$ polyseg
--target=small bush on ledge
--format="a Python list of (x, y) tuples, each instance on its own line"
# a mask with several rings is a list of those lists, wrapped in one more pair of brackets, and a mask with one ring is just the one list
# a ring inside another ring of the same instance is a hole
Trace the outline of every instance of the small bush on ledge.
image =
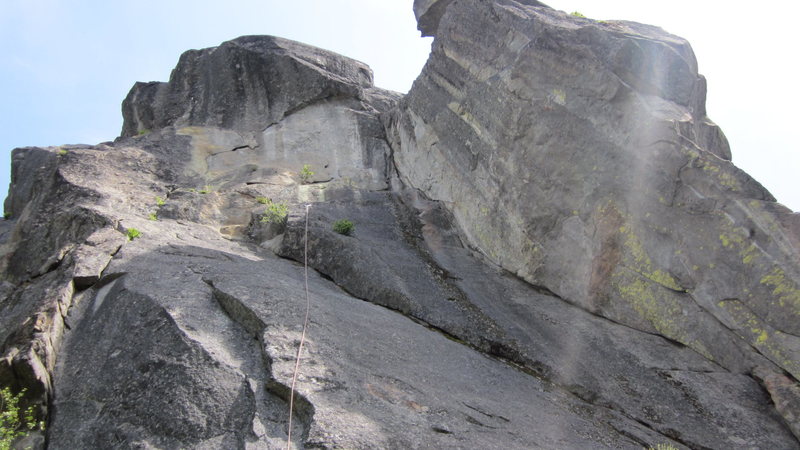
[(10, 449), (16, 440), (25, 436), (30, 432), (39, 429), (44, 430), (44, 423), (36, 421), (34, 417), (34, 410), (33, 406), (23, 411), (20, 410), (19, 404), (25, 392), (24, 389), (15, 396), (7, 386), (0, 391), (0, 450)]
[(285, 222), (287, 218), (289, 209), (287, 203), (274, 203), (271, 199), (265, 204), (268, 204), (261, 218), (261, 223), (273, 223), (280, 224)]
[(134, 228), (128, 228), (127, 232), (126, 233), (127, 236), (129, 241), (131, 241), (135, 239), (136, 238), (141, 236), (141, 233), (138, 229)]
[(302, 169), (300, 173), (300, 177), (302, 182), (302, 184), (308, 184), (315, 173), (311, 169), (311, 167), (307, 164), (305, 164)]
[(333, 222), (333, 231), (340, 234), (345, 235), (350, 235), (353, 231), (355, 227), (352, 221), (345, 219), (341, 219)]

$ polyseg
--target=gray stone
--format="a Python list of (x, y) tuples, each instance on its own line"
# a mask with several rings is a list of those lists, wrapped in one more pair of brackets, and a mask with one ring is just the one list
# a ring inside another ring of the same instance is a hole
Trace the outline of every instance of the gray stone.
[(209, 126), (251, 131), (263, 129), (277, 122), (293, 111), (320, 100), (339, 97), (363, 97), (372, 84), (372, 71), (364, 64), (331, 52), (282, 38), (267, 36), (244, 36), (212, 48), (188, 51), (183, 54), (168, 83), (153, 82), (135, 84), (123, 103), (123, 123), (122, 136), (132, 136), (168, 126)]
[[(59, 448), (286, 448), (288, 403), (305, 309), (305, 213), (308, 209), (310, 321), (297, 379), (292, 435), (293, 448), (639, 448), (668, 443), (679, 448), (797, 448), (797, 347), (791, 310), (800, 221), (733, 165), (723, 133), (704, 115), (704, 87), (688, 43), (653, 27), (621, 22), (600, 23), (561, 14), (534, 2), (441, 0), (414, 3), (421, 28), (436, 36), (432, 57), (408, 97), (373, 87), (365, 64), (281, 38), (248, 36), (184, 55), (168, 83), (136, 84), (125, 101), (123, 135), (111, 144), (15, 149), (11, 189), (0, 230), (0, 385), (29, 389), (23, 403), (36, 406), (48, 429), (30, 435), (31, 445)], [(331, 230), (338, 218), (355, 221), (355, 231), (346, 237)], [(758, 271), (768, 262), (784, 268), (784, 273)]]
[[(276, 448), (286, 439), (286, 395), (291, 379), (304, 304), (302, 267), (221, 238), (215, 231), (164, 221), (164, 236), (174, 233), (184, 236), (180, 245), (162, 237), (133, 241), (122, 248), (106, 271), (108, 275), (71, 310), (69, 320), (75, 332), (69, 333), (55, 377), (55, 406), (49, 437), (55, 449), (102, 445), (170, 447), (174, 446)], [(312, 272), (310, 282), (312, 297), (311, 326), (299, 378), (295, 443), (326, 448), (407, 448), (480, 446), (484, 447), (537, 445), (547, 448), (605, 445), (636, 449), (645, 443), (670, 442), (667, 438), (610, 409), (587, 404), (568, 392), (469, 348), (399, 314), (349, 296), (335, 285)], [(607, 427), (625, 428), (633, 437), (607, 433)], [(530, 412), (546, 407), (551, 413), (534, 419)], [(558, 433), (564, 426), (575, 431)]]
[[(508, 447), (576, 448), (601, 444), (635, 448), (642, 445), (627, 437), (609, 435), (602, 431), (604, 425), (630, 427), (634, 436), (647, 442), (667, 440), (612, 411), (587, 405), (568, 394), (509, 366), (486, 357), (400, 315), (348, 296), (329, 283), (311, 274), (312, 322), (297, 389), (315, 408), (305, 445), (327, 448), (483, 448)], [(294, 348), (285, 344), (299, 338), (303, 307), (301, 268), (293, 268), (295, 282), (269, 283), (270, 289), (257, 288), (260, 284), (253, 284), (265, 270), (265, 262), (237, 267), (235, 275), (227, 271), (209, 276), (217, 290), (235, 298), (267, 324), (262, 336), (276, 378), (288, 384), (292, 376)], [(552, 413), (534, 419), (528, 412), (537, 406), (549, 408)], [(572, 429), (570, 433), (552, 433), (565, 427)], [(502, 388), (509, 382), (517, 387), (512, 390)], [(243, 270), (249, 270), (250, 275), (240, 279)], [(276, 315), (286, 318), (275, 325)]]
[(95, 284), (110, 261), (127, 239), (127, 237), (116, 230), (109, 228), (104, 228), (89, 236), (84, 243), (79, 245), (73, 252), (71, 256), (75, 261), (72, 272), (73, 280), (74, 284), (77, 289), (83, 289)]
[(234, 442), (243, 440), (254, 414), (254, 395), (244, 376), (217, 362), (199, 345), (183, 334), (167, 311), (147, 297), (125, 288), (124, 279), (114, 281), (99, 290), (84, 318), (76, 322), (79, 331), (73, 334), (65, 347), (57, 382), (56, 394), (58, 398), (50, 432), (52, 448), (123, 447), (146, 445), (158, 448), (195, 446), (218, 436)]
[(688, 42), (655, 27), (626, 22), (599, 22), (506, 0), (487, 2), (470, 0), (451, 3), (440, 17), (430, 61), (394, 115), (387, 120), (397, 166), (403, 182), (448, 206), (469, 245), (514, 274), (596, 314), (682, 343), (735, 372), (746, 373), (765, 359), (800, 377), (798, 242), (796, 232), (783, 224), (795, 220), (762, 186), (731, 164), (727, 141), (705, 114), (705, 85)]
[[(414, 0), (413, 9), (418, 25), (418, 29), (423, 36), (435, 36), (440, 20), (446, 9), (453, 0)], [(536, 0), (518, 0), (518, 3), (525, 5), (546, 7), (548, 6)]]
[[(503, 359), (593, 405), (612, 409), (690, 447), (757, 446), (777, 436), (788, 446), (794, 440), (780, 422), (772, 417), (770, 401), (753, 379), (726, 371), (690, 349), (592, 315), (551, 295), (540, 293), (512, 275), (491, 265), (462, 245), (450, 215), (439, 204), (408, 194), (341, 192), (334, 201), (310, 206), (308, 263), (356, 297), (396, 310), (491, 356)], [(305, 208), (290, 214), (279, 255), (304, 261)], [(350, 236), (341, 236), (330, 229), (333, 222), (344, 217), (356, 223), (356, 231)], [(741, 419), (741, 408), (760, 413)]]
[(764, 386), (770, 395), (777, 411), (782, 415), (788, 426), (796, 437), (800, 440), (800, 386), (797, 382), (786, 376), (764, 367), (758, 367), (754, 370), (754, 374)]

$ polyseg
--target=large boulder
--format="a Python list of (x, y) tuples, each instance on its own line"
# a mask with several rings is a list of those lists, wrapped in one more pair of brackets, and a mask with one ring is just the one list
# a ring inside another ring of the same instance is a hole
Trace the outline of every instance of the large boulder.
[(249, 130), (262, 130), (294, 111), (314, 102), (331, 98), (364, 96), (364, 91), (372, 87), (372, 71), (364, 64), (331, 52), (282, 38), (266, 36), (245, 36), (211, 48), (187, 51), (181, 57), (168, 82), (136, 83), (123, 103), (123, 125), (122, 136), (133, 136), (140, 132), (171, 126), (209, 126)]
[(586, 310), (646, 332), (656, 333), (683, 344), (734, 372), (747, 373), (761, 363), (780, 368), (800, 379), (800, 238), (797, 215), (776, 202), (762, 186), (732, 164), (725, 135), (705, 116), (705, 85), (689, 43), (656, 27), (626, 22), (600, 22), (509, 0), (485, 1), (468, 0), (450, 3), (438, 19), (431, 57), (408, 95), (388, 122), (395, 162), (403, 182), (448, 206), (469, 245), (514, 274)]

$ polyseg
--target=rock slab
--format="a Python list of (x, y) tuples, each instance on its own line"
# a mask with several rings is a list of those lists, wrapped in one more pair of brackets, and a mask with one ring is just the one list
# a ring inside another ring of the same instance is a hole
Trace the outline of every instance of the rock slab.
[(453, 1), (438, 18), (431, 57), (408, 95), (388, 121), (396, 166), (403, 182), (448, 207), (468, 244), (508, 271), (586, 310), (618, 322), (680, 342), (734, 372), (747, 373), (762, 363), (800, 378), (800, 281), (800, 243), (794, 222), (798, 216), (776, 202), (762, 186), (733, 165), (724, 135), (705, 114), (705, 85), (689, 43), (656, 27), (626, 22), (600, 22), (510, 0), (486, 1)]
[[(373, 87), (368, 66), (330, 52), (275, 37), (248, 36), (183, 55), (169, 82), (136, 84), (123, 105), (123, 136), (110, 144), (15, 149), (6, 220), (0, 222), (0, 385), (28, 389), (25, 399), (48, 424), (26, 442), (56, 448), (286, 448), (288, 401), (306, 303), (304, 259), (307, 219), (311, 319), (297, 382), (291, 448), (639, 448), (667, 444), (680, 448), (798, 448), (796, 350), (792, 314), (797, 222), (755, 182), (732, 166), (723, 134), (704, 116), (704, 84), (687, 43), (656, 28), (630, 23), (601, 23), (565, 15), (533, 1), (415, 1), (420, 28), (436, 36), (431, 60), (407, 97)], [(346, 237), (331, 229), (338, 218), (355, 221), (355, 231)]]

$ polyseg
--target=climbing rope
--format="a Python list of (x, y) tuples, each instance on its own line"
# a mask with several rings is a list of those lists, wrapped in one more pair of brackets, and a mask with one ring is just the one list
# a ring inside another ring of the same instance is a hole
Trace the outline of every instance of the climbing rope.
[(307, 203), (306, 208), (304, 239), (304, 276), (305, 286), (306, 308), (305, 317), (300, 341), (297, 352), (293, 376), (290, 391), (289, 413), (288, 422), (288, 427), (287, 450), (291, 450), (292, 424), (295, 388), (297, 377), (299, 372), (300, 358), (307, 331), (310, 309), (310, 300), (308, 282), (308, 232), (309, 212), (311, 205)]

